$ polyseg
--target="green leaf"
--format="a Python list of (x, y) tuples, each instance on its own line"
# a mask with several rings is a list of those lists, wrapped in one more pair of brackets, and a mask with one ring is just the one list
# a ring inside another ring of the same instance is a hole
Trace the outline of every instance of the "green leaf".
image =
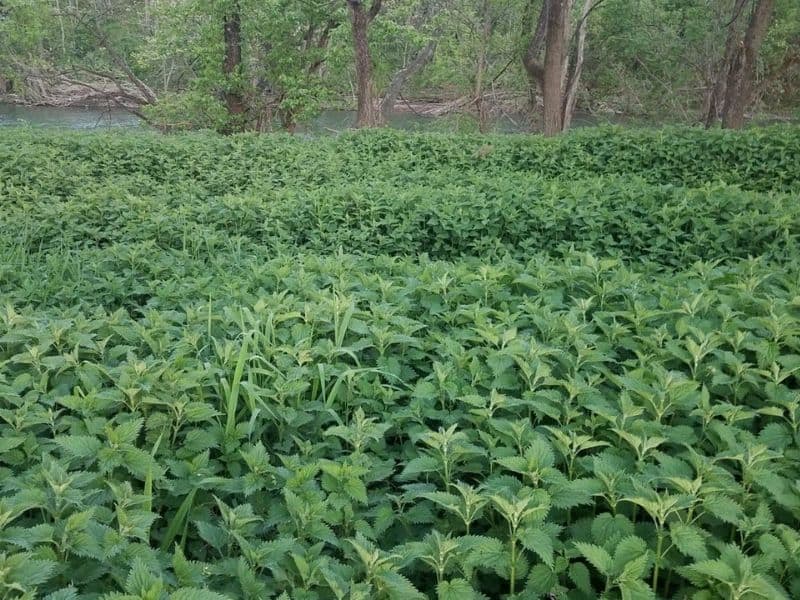
[(367, 489), (364, 483), (360, 479), (352, 477), (344, 480), (343, 486), (349, 497), (360, 503), (364, 504), (368, 503)]
[(537, 564), (532, 567), (528, 575), (525, 591), (538, 597), (550, 593), (558, 583), (558, 578), (552, 569), (543, 564)]
[(543, 530), (536, 528), (525, 528), (520, 532), (519, 537), (520, 541), (526, 549), (537, 554), (540, 558), (548, 567), (553, 568), (554, 564), (554, 550), (552, 541), (549, 535)]
[(169, 600), (231, 600), (229, 596), (223, 595), (206, 589), (196, 588), (181, 588), (169, 595)]
[(734, 501), (726, 496), (717, 494), (710, 495), (704, 499), (703, 506), (708, 512), (723, 521), (727, 523), (735, 525), (739, 523), (743, 515), (741, 507)]
[(0, 455), (1, 455), (23, 444), (26, 438), (22, 437), (14, 437), (10, 436), (0, 438)]
[(732, 585), (736, 583), (736, 574), (730, 566), (720, 560), (706, 560), (693, 563), (682, 570), (690, 580), (700, 585), (704, 584), (706, 579), (708, 579)]
[(399, 573), (391, 571), (387, 571), (379, 575), (380, 580), (384, 587), (389, 597), (393, 600), (402, 600), (406, 599), (413, 600), (427, 600), (425, 596), (418, 591), (408, 579)]
[(475, 592), (471, 585), (465, 579), (453, 579), (448, 581), (443, 581), (436, 587), (438, 600), (473, 600), (475, 597)]
[(613, 568), (613, 560), (610, 554), (602, 547), (592, 544), (581, 542), (575, 542), (575, 546), (578, 550), (599, 572), (605, 576), (610, 576)]
[(125, 591), (130, 594), (142, 596), (150, 594), (155, 590), (160, 590), (161, 586), (160, 579), (153, 574), (142, 559), (137, 557), (134, 561), (125, 583)]
[(173, 569), (176, 578), (181, 585), (187, 587), (199, 587), (204, 583), (203, 564), (187, 560), (180, 546), (176, 546), (172, 562)]
[(621, 595), (623, 600), (656, 600), (656, 595), (652, 589), (648, 584), (640, 580), (634, 579), (621, 581), (619, 585)]
[(702, 561), (708, 558), (707, 550), (703, 535), (697, 528), (691, 525), (675, 522), (670, 526), (670, 535), (672, 542), (680, 553), (697, 561)]
[(649, 561), (647, 544), (643, 539), (633, 536), (629, 536), (619, 541), (615, 546), (613, 560), (613, 571), (615, 575), (618, 575), (626, 579), (638, 579), (644, 576), (645, 570)]
[(408, 462), (400, 475), (400, 480), (409, 480), (414, 479), (421, 474), (433, 473), (436, 472), (440, 465), (439, 461), (432, 457), (425, 456), (421, 456), (411, 460)]
[(44, 600), (78, 600), (78, 592), (76, 588), (70, 586), (53, 592), (44, 597)]
[(70, 436), (62, 436), (55, 438), (55, 442), (64, 449), (64, 451), (74, 458), (94, 458), (102, 446), (101, 441), (93, 436), (72, 435)]
[(593, 590), (591, 582), (591, 578), (589, 570), (583, 562), (573, 562), (569, 564), (568, 574), (570, 579), (579, 590), (587, 594), (592, 594)]
[(58, 565), (55, 561), (34, 559), (30, 553), (21, 553), (8, 556), (0, 555), (0, 573), (4, 573), (3, 581), (12, 582), (22, 585), (24, 589), (30, 589), (40, 585), (48, 580), (54, 573)]
[(197, 492), (197, 488), (193, 488), (184, 499), (170, 522), (161, 544), (161, 549), (166, 550), (170, 548), (177, 535), (186, 525), (189, 514), (193, 506), (195, 496)]

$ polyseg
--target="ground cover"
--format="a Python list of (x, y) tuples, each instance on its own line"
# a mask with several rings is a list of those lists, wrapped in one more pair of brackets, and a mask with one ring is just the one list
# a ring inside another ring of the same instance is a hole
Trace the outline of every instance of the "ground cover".
[(687, 130), (582, 132), (555, 140), (371, 133), (308, 141), (285, 138), (0, 132), (0, 597), (57, 599), (382, 598), (788, 598), (800, 595), (800, 389), (800, 278), (798, 232), (800, 130), (785, 128), (734, 133)]

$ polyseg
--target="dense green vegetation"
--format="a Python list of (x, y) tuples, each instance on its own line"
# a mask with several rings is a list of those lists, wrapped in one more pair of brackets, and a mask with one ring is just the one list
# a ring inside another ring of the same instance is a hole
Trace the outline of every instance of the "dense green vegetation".
[(484, 598), (791, 598), (800, 596), (800, 208), (800, 129), (775, 128), (746, 132), (596, 130), (552, 139), (407, 135), (378, 131), (307, 141), (288, 137), (0, 132), (0, 598), (186, 600), (251, 599)]
[[(416, 105), (417, 109), (458, 115), (454, 127), (488, 130), (496, 120), (512, 115), (521, 128), (540, 126), (547, 102), (545, 64), (559, 39), (563, 74), (579, 111), (596, 113), (600, 119), (625, 117), (671, 123), (704, 123), (740, 127), (745, 120), (766, 116), (800, 117), (800, 4), (791, 0), (291, 0), (0, 0), (0, 93), (22, 102), (60, 104), (85, 101), (102, 106), (126, 105), (156, 126), (171, 129), (213, 128), (220, 131), (285, 129), (290, 131), (328, 107), (354, 107), (361, 92), (372, 95), (377, 115), (362, 124), (379, 124), (395, 108), (407, 110), (406, 101), (434, 101), (434, 106)], [(745, 108), (736, 122), (723, 118), (734, 83), (729, 74), (747, 62), (739, 77), (748, 83), (740, 101)], [(549, 8), (562, 7), (566, 14), (559, 36), (544, 36)], [(356, 11), (375, 13), (366, 26), (361, 56), (354, 46)], [(574, 107), (569, 107), (559, 128), (568, 129)], [(762, 12), (763, 35), (752, 34)], [(736, 60), (739, 47), (747, 54)]]

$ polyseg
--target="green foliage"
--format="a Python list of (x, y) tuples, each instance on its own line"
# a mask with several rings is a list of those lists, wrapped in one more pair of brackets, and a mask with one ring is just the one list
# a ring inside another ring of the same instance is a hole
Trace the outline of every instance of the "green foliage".
[[(797, 238), (797, 131), (788, 128), (746, 135), (696, 131), (584, 133), (556, 141), (500, 139), (482, 156), (478, 139), (377, 134), (308, 141), (240, 136), (106, 136), (3, 133), (0, 171), (0, 596), (6, 598), (184, 600), (398, 598), (788, 598), (800, 596), (800, 450), (800, 274)], [(750, 151), (722, 167), (719, 140)]]

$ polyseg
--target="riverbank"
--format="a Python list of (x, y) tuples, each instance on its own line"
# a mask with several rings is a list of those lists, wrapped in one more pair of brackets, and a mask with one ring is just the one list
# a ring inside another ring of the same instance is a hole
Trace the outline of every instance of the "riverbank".
[[(141, 127), (144, 123), (131, 112), (111, 101), (100, 102), (96, 96), (75, 94), (33, 103), (12, 95), (0, 95), (0, 126), (24, 125), (76, 129), (91, 129), (115, 127)], [(477, 118), (472, 114), (469, 99), (441, 100), (400, 98), (386, 124), (392, 129), (452, 132), (478, 132)], [(355, 127), (355, 112), (343, 101), (324, 109), (314, 118), (299, 125), (296, 132), (302, 135), (324, 135), (340, 132)], [(593, 111), (577, 111), (572, 126), (578, 128), (612, 124), (630, 126), (660, 126), (677, 123), (664, 117), (642, 116), (623, 114), (609, 110)], [(498, 106), (491, 112), (487, 131), (497, 133), (523, 133), (532, 131), (530, 115), (522, 110), (523, 106), (509, 102)], [(797, 123), (798, 119), (789, 115), (775, 115), (761, 114), (751, 116), (751, 125)], [(280, 130), (280, 125), (276, 123), (275, 130)]]

